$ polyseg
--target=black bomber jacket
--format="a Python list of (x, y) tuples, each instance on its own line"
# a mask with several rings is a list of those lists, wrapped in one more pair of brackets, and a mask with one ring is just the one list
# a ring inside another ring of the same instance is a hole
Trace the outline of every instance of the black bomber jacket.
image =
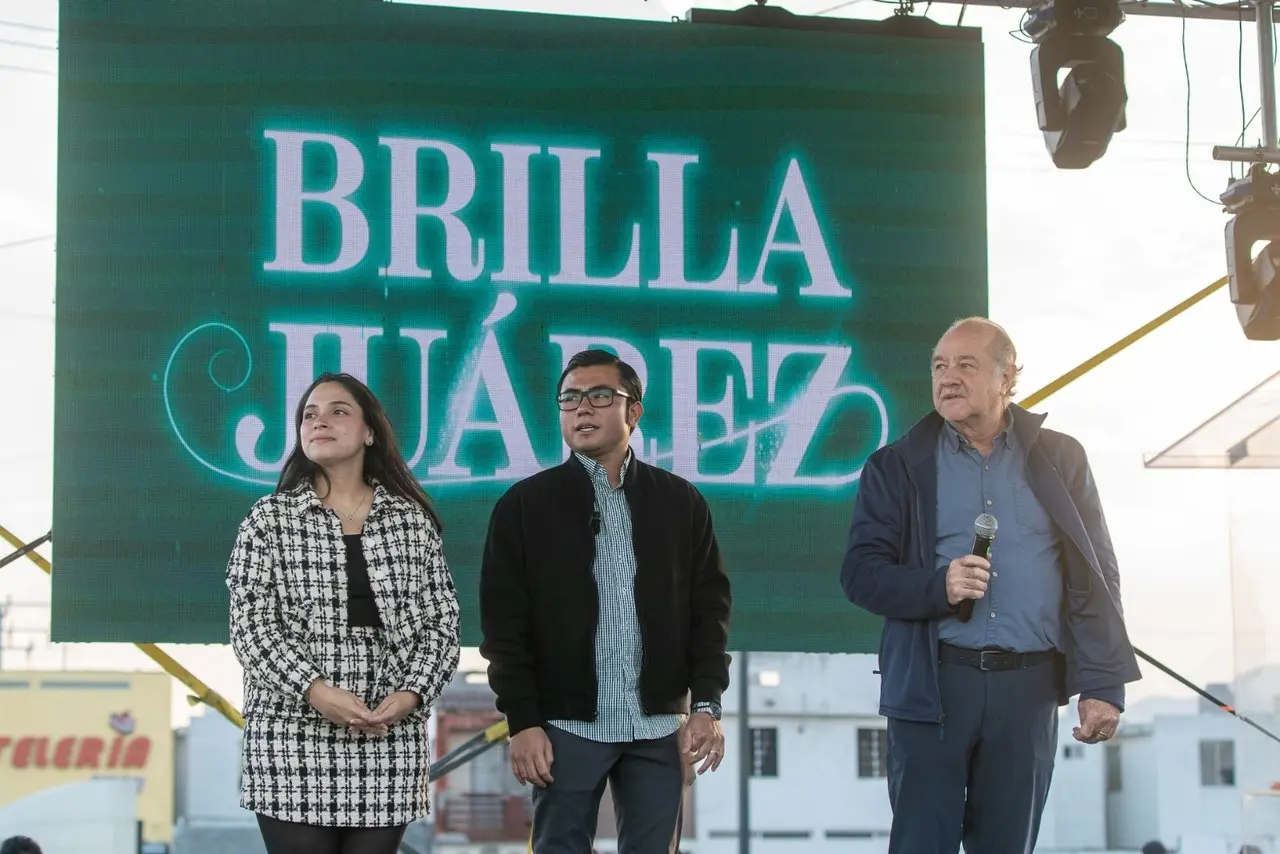
[[(554, 719), (593, 720), (596, 714), (597, 683), (594, 648), (599, 609), (593, 569), (595, 538), (592, 529), (595, 489), (585, 468), (572, 454), (566, 462), (515, 483), (492, 510), (483, 556), (480, 581), (481, 653), (489, 661), (489, 679), (512, 735)], [(691, 483), (665, 470), (640, 462), (633, 453), (622, 484), (631, 516), (636, 563), (635, 602), (643, 640), (643, 657), (639, 683), (640, 700), (646, 714), (688, 713), (691, 702), (719, 701), (729, 682), (727, 646), (731, 593), (705, 499)]]

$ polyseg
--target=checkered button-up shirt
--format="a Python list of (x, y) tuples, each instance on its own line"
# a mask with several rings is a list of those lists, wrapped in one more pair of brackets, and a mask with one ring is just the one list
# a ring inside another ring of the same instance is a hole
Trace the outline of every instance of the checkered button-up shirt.
[[(646, 715), (641, 704), (638, 687), (643, 655), (643, 641), (634, 596), (636, 561), (633, 549), (630, 511), (621, 481), (616, 488), (610, 485), (606, 468), (592, 459), (574, 453), (591, 477), (600, 524), (597, 534), (593, 573), (598, 591), (599, 615), (595, 640), (595, 654), (597, 678), (597, 715), (594, 721), (552, 720), (549, 724), (572, 734), (595, 741), (614, 743), (663, 738), (675, 732), (682, 723), (682, 715)], [(623, 477), (630, 462), (629, 452), (622, 469)]]

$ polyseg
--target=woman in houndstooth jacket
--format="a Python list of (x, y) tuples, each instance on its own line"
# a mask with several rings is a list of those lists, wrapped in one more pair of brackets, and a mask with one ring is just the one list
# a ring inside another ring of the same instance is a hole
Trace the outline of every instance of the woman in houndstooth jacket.
[(258, 500), (241, 525), (228, 568), (231, 644), (244, 669), (245, 717), (241, 806), (255, 812), (269, 854), (395, 854), (408, 823), (428, 813), (428, 710), (457, 668), (459, 614), (455, 591), (442, 550), (439, 518), (397, 449), (391, 427), (380, 403), (362, 382), (346, 374), (324, 374), (303, 395), (296, 414), (296, 441), (274, 493)]

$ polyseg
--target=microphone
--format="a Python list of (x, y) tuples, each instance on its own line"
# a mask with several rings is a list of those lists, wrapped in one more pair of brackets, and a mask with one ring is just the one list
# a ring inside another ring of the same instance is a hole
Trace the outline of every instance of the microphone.
[[(986, 559), (989, 555), (991, 546), (994, 540), (998, 526), (996, 518), (992, 514), (983, 513), (975, 519), (974, 528), (975, 536), (973, 548), (971, 554)], [(972, 617), (976, 599), (965, 599), (959, 604), (957, 618), (961, 622), (968, 622)]]
[(598, 505), (593, 505), (593, 510), (590, 521), (590, 529), (593, 536), (599, 536), (601, 525), (601, 516)]

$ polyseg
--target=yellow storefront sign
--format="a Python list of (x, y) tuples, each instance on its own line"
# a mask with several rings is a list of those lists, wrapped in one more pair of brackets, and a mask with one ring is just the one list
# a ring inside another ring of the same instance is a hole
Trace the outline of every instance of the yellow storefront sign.
[(63, 784), (98, 778), (126, 778), (138, 786), (138, 813), (145, 841), (172, 842), (174, 773), (170, 678), (164, 673), (0, 671), (0, 806), (38, 791)]

